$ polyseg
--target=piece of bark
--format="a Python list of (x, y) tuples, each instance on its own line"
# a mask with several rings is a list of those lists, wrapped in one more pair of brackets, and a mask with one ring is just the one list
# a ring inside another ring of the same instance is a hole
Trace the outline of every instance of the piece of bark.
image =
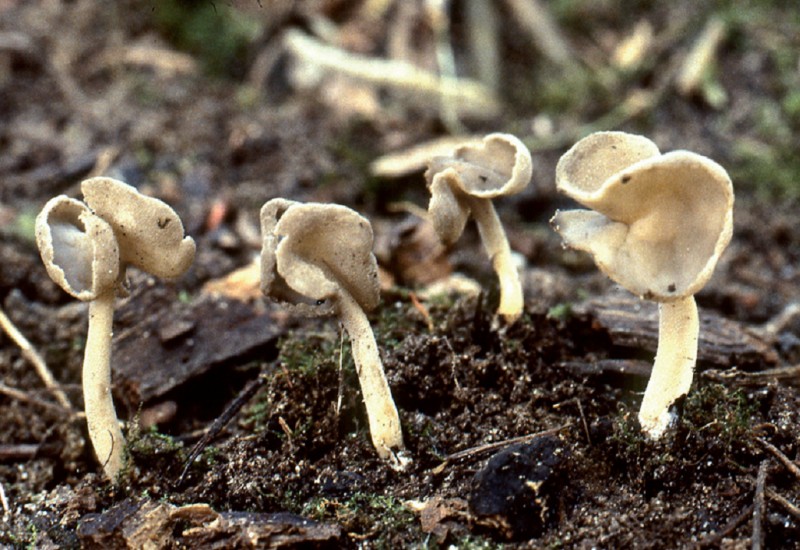
[(340, 548), (342, 543), (342, 530), (339, 525), (320, 523), (289, 513), (277, 513), (273, 514), (242, 512), (227, 512), (211, 515), (206, 511), (198, 510), (198, 515), (181, 515), (184, 522), (188, 522), (191, 526), (183, 530), (176, 537), (184, 547), (195, 548), (225, 549), (232, 548), (268, 548), (272, 549), (289, 548)]
[[(778, 362), (778, 356), (769, 343), (746, 330), (744, 326), (734, 321), (723, 317), (713, 311), (701, 309), (699, 313), (701, 323), (699, 339), (698, 366), (729, 367), (735, 366), (749, 370), (761, 369)], [(608, 334), (614, 346), (642, 349), (655, 353), (658, 341), (658, 305), (652, 302), (639, 299), (632, 295), (613, 292), (575, 306), (574, 311), (579, 314), (589, 314)]]
[(171, 528), (169, 514), (170, 505), (146, 500), (137, 501), (125, 500), (102, 513), (93, 513), (83, 516), (78, 524), (77, 534), (83, 548), (89, 550), (107, 550), (141, 548), (166, 548), (171, 538)]
[(635, 359), (606, 359), (591, 362), (579, 361), (571, 361), (559, 363), (554, 365), (576, 375), (593, 379), (600, 383), (604, 383), (616, 386), (629, 377), (634, 377), (647, 380), (652, 372), (652, 362)]
[(235, 363), (241, 364), (255, 359), (270, 360), (277, 354), (276, 342), (283, 331), (271, 321), (269, 315), (252, 305), (220, 296), (201, 294), (189, 303), (179, 301), (174, 289), (157, 285), (137, 292), (119, 310), (116, 316), (113, 342), (112, 361), (115, 396), (132, 411), (140, 405), (162, 397), (173, 389), (214, 369)]
[(339, 525), (318, 523), (296, 515), (285, 513), (272, 514), (241, 512), (217, 512), (205, 504), (194, 504), (178, 507), (160, 501), (126, 499), (104, 512), (87, 514), (79, 521), (77, 534), (83, 548), (92, 549), (119, 550), (134, 548), (278, 548), (338, 548), (342, 542), (342, 531)]

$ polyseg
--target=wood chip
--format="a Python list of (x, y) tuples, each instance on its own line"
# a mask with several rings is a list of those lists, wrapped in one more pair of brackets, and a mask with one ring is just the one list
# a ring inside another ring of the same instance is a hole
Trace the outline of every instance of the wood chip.
[(82, 548), (112, 550), (135, 548), (283, 548), (334, 546), (342, 537), (342, 530), (338, 525), (318, 523), (296, 515), (285, 513), (270, 514), (243, 512), (217, 512), (205, 504), (193, 504), (177, 507), (167, 503), (145, 500), (126, 499), (104, 512), (88, 514), (80, 519), (77, 534)]
[(255, 306), (222, 296), (200, 295), (190, 303), (181, 302), (173, 289), (157, 286), (142, 289), (117, 311), (112, 356), (113, 381), (115, 386), (115, 396), (131, 410), (137, 409), (139, 405), (159, 398), (183, 384), (226, 364), (247, 362), (256, 359), (270, 360), (277, 354), (276, 343), (282, 330), (272, 323), (268, 315)]
[[(574, 312), (588, 314), (595, 318), (600, 327), (607, 331), (614, 346), (641, 349), (655, 353), (658, 341), (658, 309), (655, 303), (639, 299), (627, 293), (613, 292), (575, 306)], [(777, 354), (766, 341), (752, 334), (741, 324), (721, 316), (713, 311), (700, 309), (701, 325), (699, 339), (698, 361), (700, 365), (729, 368), (732, 366), (758, 368), (762, 369), (778, 362)]]

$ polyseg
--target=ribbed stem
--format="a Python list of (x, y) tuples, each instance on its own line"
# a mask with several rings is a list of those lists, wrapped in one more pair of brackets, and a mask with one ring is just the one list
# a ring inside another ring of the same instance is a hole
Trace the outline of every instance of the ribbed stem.
[(470, 207), (482, 240), (485, 249), (499, 278), (500, 290), (500, 302), (497, 313), (502, 316), (509, 323), (513, 323), (522, 315), (524, 304), (523, 292), (517, 268), (514, 263), (510, 247), (504, 230), (492, 202), (487, 199), (479, 199), (471, 198)]
[(385, 375), (372, 329), (362, 309), (349, 293), (341, 289), (338, 303), (340, 319), (351, 340), (353, 356), (366, 408), (372, 441), (380, 457), (385, 459), (392, 458), (396, 450), (403, 449), (404, 445), (399, 416)]
[(113, 290), (101, 295), (89, 304), (89, 325), (84, 357), (82, 380), (86, 415), (89, 435), (96, 456), (103, 468), (105, 475), (114, 482), (123, 465), (123, 452), (125, 441), (120, 429), (111, 394), (111, 381), (110, 362), (114, 299), (115, 295)]
[(672, 420), (668, 409), (678, 398), (688, 393), (691, 386), (698, 348), (699, 330), (699, 320), (697, 308), (693, 295), (676, 301), (659, 305), (659, 341), (655, 360), (652, 371), (642, 402), (639, 419), (643, 429), (650, 437), (657, 438), (661, 436)]

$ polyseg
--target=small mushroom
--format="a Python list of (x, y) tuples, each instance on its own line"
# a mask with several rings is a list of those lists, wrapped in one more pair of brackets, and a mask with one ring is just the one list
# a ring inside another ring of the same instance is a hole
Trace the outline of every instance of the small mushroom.
[(267, 296), (291, 306), (298, 312), (313, 316), (331, 314), (337, 315), (352, 341), (353, 356), (366, 408), (373, 445), (381, 458), (390, 459), (395, 467), (402, 467), (405, 459), (398, 453), (404, 446), (399, 416), (387, 382), (373, 333), (364, 311), (374, 309), (380, 301), (376, 259), (372, 252), (373, 234), (369, 221), (349, 208), (336, 204), (300, 203), (283, 199), (272, 199), (261, 209), (262, 243), (262, 291)]
[(655, 144), (647, 138), (620, 132), (598, 132), (578, 141), (558, 162), (555, 181), (559, 190), (591, 210), (558, 211), (551, 222), (567, 246), (590, 253), (601, 270), (614, 281), (640, 297), (659, 302), (659, 342), (653, 369), (642, 402), (639, 419), (644, 431), (653, 438), (659, 437), (674, 419), (668, 408), (690, 389), (697, 353), (700, 326), (694, 296), (708, 281), (721, 254), (731, 239), (732, 229), (733, 187), (727, 172), (716, 162), (687, 150), (661, 154)]
[(522, 314), (524, 303), (521, 282), (503, 227), (492, 203), (493, 198), (520, 193), (530, 182), (532, 171), (532, 161), (529, 151), (519, 139), (509, 134), (494, 133), (486, 136), (480, 143), (464, 145), (458, 148), (449, 156), (433, 157), (425, 174), (431, 196), (428, 211), (436, 231), (444, 243), (449, 246), (456, 242), (461, 235), (471, 213), (475, 221), (485, 248), (500, 282), (500, 302), (497, 313), (509, 323), (515, 322)]
[(186, 270), (193, 260), (195, 247), (191, 238), (183, 236), (183, 226), (175, 212), (161, 201), (140, 195), (133, 187), (111, 178), (92, 178), (83, 182), (81, 186), (86, 202), (96, 210), (81, 202), (62, 195), (49, 200), (36, 218), (36, 240), (44, 264), (50, 277), (69, 294), (80, 300), (89, 302), (89, 326), (85, 348), (82, 379), (88, 431), (96, 455), (108, 479), (115, 480), (123, 465), (124, 438), (120, 429), (111, 394), (110, 363), (114, 298), (121, 291), (127, 265), (132, 265), (163, 277), (176, 277)]

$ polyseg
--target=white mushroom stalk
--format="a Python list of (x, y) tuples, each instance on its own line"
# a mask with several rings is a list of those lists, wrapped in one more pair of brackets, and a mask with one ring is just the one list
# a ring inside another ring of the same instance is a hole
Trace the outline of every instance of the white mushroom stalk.
[(89, 303), (89, 325), (85, 347), (82, 374), (82, 381), (85, 411), (89, 435), (95, 454), (107, 477), (114, 480), (124, 465), (123, 450), (126, 444), (119, 423), (113, 401), (111, 389), (111, 341), (115, 293), (112, 289), (101, 294)]
[(96, 456), (107, 478), (115, 482), (124, 465), (125, 440), (121, 430), (112, 399), (110, 366), (114, 300), (124, 280), (127, 265), (131, 265), (165, 277), (175, 277), (187, 269), (193, 260), (195, 248), (192, 238), (184, 237), (182, 223), (173, 210), (157, 199), (142, 196), (133, 188), (122, 182), (108, 178), (93, 178), (83, 182), (81, 187), (87, 204), (62, 195), (49, 200), (36, 219), (36, 239), (43, 262), (51, 278), (69, 294), (80, 300), (89, 302), (89, 327), (85, 346), (82, 379), (88, 431)]
[(656, 437), (663, 433), (674, 419), (674, 415), (670, 414), (669, 409), (674, 401), (690, 391), (697, 356), (699, 335), (699, 317), (694, 297), (690, 295), (676, 301), (659, 304), (659, 341), (654, 363), (641, 405), (638, 417), (644, 431)]
[(671, 422), (670, 406), (690, 389), (698, 350), (699, 320), (693, 295), (707, 283), (732, 234), (733, 187), (725, 170), (708, 158), (684, 150), (661, 154), (655, 144), (646, 138), (620, 132), (598, 132), (578, 142), (559, 161), (556, 172), (557, 188), (591, 210), (558, 211), (551, 222), (567, 246), (590, 253), (601, 270), (621, 286), (643, 298), (660, 302), (659, 341), (655, 362), (639, 414), (642, 429), (653, 438), (660, 437)]
[(532, 171), (532, 161), (529, 151), (519, 139), (511, 135), (496, 133), (485, 137), (481, 143), (471, 143), (457, 148), (451, 156), (435, 157), (431, 160), (425, 175), (431, 195), (428, 211), (435, 229), (441, 240), (448, 246), (456, 242), (462, 233), (470, 214), (474, 219), (483, 243), (500, 283), (500, 302), (497, 313), (509, 323), (513, 323), (521, 316), (524, 306), (522, 286), (506, 235), (491, 199), (521, 192), (530, 182)]
[(399, 416), (384, 371), (375, 339), (364, 311), (374, 309), (380, 301), (376, 259), (372, 253), (373, 237), (371, 226), (367, 220), (350, 209), (340, 205), (311, 203), (303, 204), (283, 199), (273, 199), (264, 205), (261, 212), (263, 242), (262, 257), (262, 290), (265, 295), (281, 302), (306, 315), (337, 315), (351, 340), (353, 356), (365, 404), (373, 444), (379, 456), (390, 460), (395, 467), (403, 467), (405, 458), (399, 453), (404, 447)]
[(367, 317), (359, 305), (346, 291), (341, 290), (338, 299), (338, 309), (341, 322), (351, 341), (353, 357), (367, 413), (371, 437), (379, 456), (385, 459), (395, 457), (396, 451), (403, 449), (404, 445), (399, 416), (385, 374), (375, 338)]

